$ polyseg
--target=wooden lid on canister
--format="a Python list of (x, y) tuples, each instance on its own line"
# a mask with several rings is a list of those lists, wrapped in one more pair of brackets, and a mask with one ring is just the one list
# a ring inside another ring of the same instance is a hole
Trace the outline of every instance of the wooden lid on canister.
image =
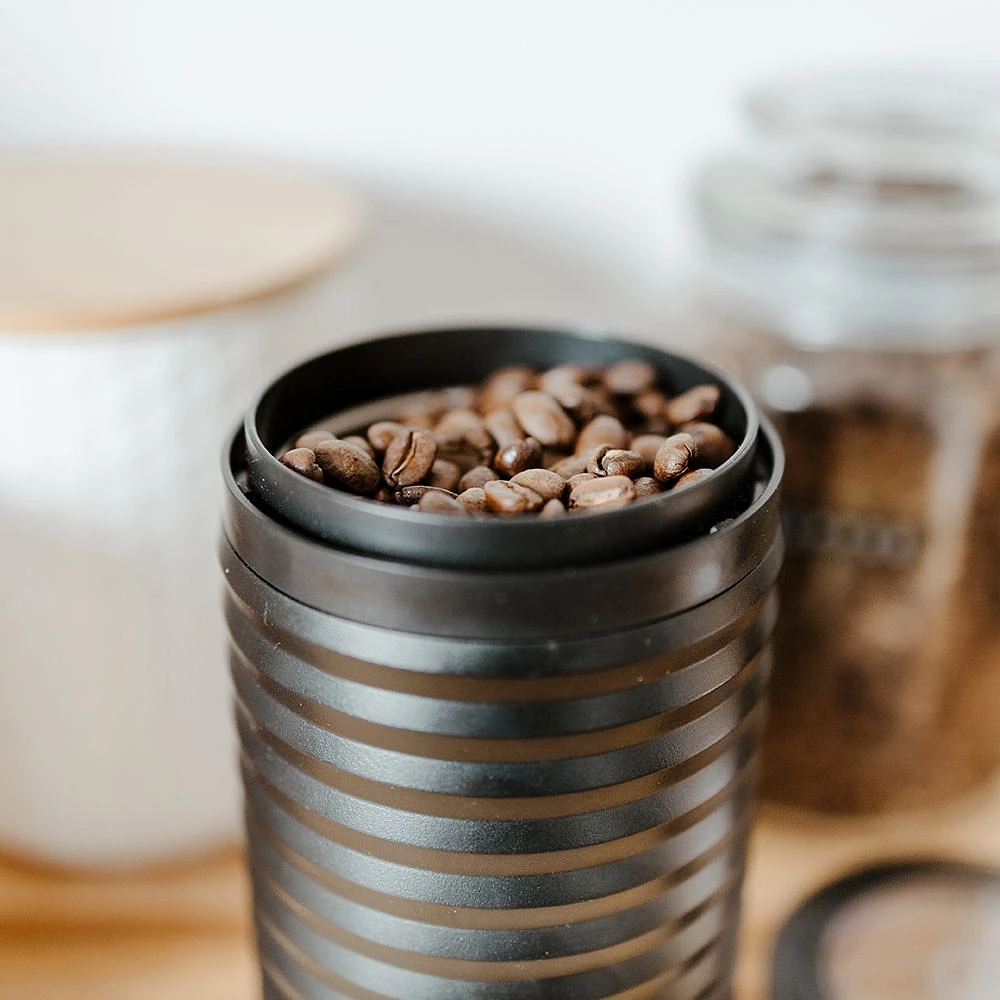
[(321, 274), (351, 249), (362, 229), (363, 212), (357, 197), (329, 180), (294, 169), (208, 158), (151, 155), (68, 155), (51, 153), (0, 157), (0, 332), (65, 331), (133, 326), (242, 304), (288, 290)]

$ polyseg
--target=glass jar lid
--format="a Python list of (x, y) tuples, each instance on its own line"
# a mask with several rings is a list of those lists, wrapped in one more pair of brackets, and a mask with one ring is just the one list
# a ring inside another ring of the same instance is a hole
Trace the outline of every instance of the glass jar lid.
[(749, 95), (745, 106), (752, 139), (744, 151), (716, 159), (703, 169), (697, 184), (699, 216), (709, 251), (709, 278), (717, 291), (754, 319), (806, 345), (850, 344), (918, 348), (969, 346), (995, 340), (1000, 313), (1000, 81), (921, 74), (852, 74), (818, 76), (759, 87)]

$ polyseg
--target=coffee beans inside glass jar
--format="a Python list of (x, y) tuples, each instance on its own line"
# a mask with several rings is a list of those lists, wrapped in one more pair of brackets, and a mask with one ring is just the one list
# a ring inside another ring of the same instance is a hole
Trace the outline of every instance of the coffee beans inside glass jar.
[(736, 452), (736, 443), (713, 421), (721, 398), (718, 386), (704, 383), (672, 396), (659, 386), (657, 369), (643, 360), (629, 359), (603, 368), (565, 363), (541, 373), (519, 364), (495, 371), (478, 387), (454, 387), (425, 395), (423, 403), (342, 437), (320, 427), (302, 432), (279, 459), (295, 473), (358, 496), (439, 514), (560, 517), (578, 510), (612, 510), (672, 490), (681, 490), (707, 476)]

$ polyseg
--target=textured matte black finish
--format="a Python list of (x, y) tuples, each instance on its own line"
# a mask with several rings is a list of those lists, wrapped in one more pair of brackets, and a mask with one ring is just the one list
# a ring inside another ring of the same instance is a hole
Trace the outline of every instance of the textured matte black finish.
[[(413, 1000), (493, 1000), (497, 998), (722, 1000), (728, 995), (753, 778), (775, 605), (772, 589), (783, 552), (775, 509), (782, 462), (774, 434), (749, 411), (754, 440), (747, 469), (760, 475), (757, 497), (736, 519), (715, 533), (643, 550), (590, 563), (516, 570), (472, 554), (493, 549), (514, 521), (468, 521), (466, 539), (488, 526), (495, 536), (437, 567), (343, 549), (288, 522), (246, 490), (242, 431), (225, 460), (227, 503), (221, 557), (228, 584), (227, 611), (247, 795), (248, 837), (265, 996)], [(557, 353), (530, 361), (593, 360), (594, 341), (560, 335)], [(416, 550), (440, 536), (434, 515), (392, 511), (406, 517)], [(449, 372), (446, 381), (473, 382), (490, 366), (523, 357), (516, 352)], [(295, 415), (268, 417), (285, 437), (310, 419)], [(568, 516), (612, 530), (618, 513)], [(414, 388), (390, 383), (381, 395)], [(374, 398), (380, 384), (359, 390)]]

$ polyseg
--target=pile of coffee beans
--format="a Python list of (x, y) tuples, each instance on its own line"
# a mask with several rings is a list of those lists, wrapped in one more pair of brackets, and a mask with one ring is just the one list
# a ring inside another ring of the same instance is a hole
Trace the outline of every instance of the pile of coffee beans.
[(288, 468), (315, 481), (363, 497), (442, 514), (536, 515), (543, 518), (561, 517), (574, 510), (611, 510), (666, 491), (682, 490), (710, 474), (736, 451), (734, 441), (712, 421), (721, 395), (718, 387), (707, 383), (670, 397), (658, 388), (657, 369), (643, 360), (626, 360), (601, 368), (567, 363), (540, 373), (521, 365), (496, 370), (478, 387), (455, 387), (428, 395), (416, 410), (374, 423), (362, 431), (342, 438), (323, 428), (302, 433), (280, 459)]

